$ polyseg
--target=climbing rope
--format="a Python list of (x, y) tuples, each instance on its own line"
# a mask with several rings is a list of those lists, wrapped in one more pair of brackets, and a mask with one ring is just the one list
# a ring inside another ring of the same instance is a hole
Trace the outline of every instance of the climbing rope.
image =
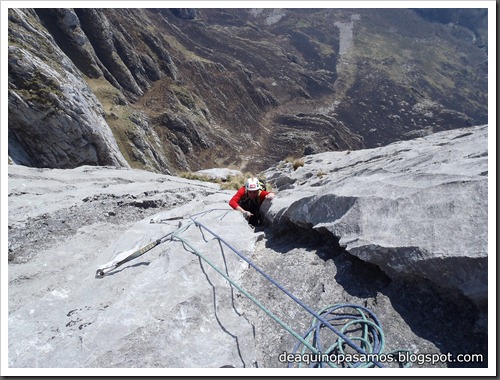
[(316, 349), (310, 343), (305, 340), (270, 310), (266, 308), (263, 304), (238, 284), (234, 281), (223, 271), (214, 264), (199, 250), (195, 247), (186, 239), (180, 236), (177, 233), (173, 235), (173, 239), (178, 240), (191, 249), (191, 251), (197, 255), (215, 270), (223, 277), (232, 285), (237, 288), (240, 292), (253, 302), (262, 310), (267, 314), (275, 321), (279, 324), (287, 331), (312, 351), (317, 353)]
[[(254, 268), (257, 272), (263, 276), (271, 283), (277, 287), (309, 313), (325, 327), (332, 331), (337, 336), (338, 336), (342, 343), (344, 342), (358, 353), (366, 357), (368, 356), (368, 352), (363, 348), (364, 345), (359, 346), (350, 338), (341, 331), (336, 328), (327, 320), (321, 315), (315, 312), (275, 280), (272, 278), (248, 258), (241, 253), (219, 235), (213, 231), (203, 223), (190, 216), (189, 219), (191, 219), (195, 225), (205, 230), (229, 248), (241, 258)], [(299, 342), (316, 354), (320, 352), (314, 345), (302, 338), (299, 339), (295, 332), (292, 335), (297, 338)], [(381, 364), (373, 354), (371, 357), (371, 362), (378, 367), (383, 367), (382, 362)], [(326, 364), (330, 363), (328, 360)]]
[[(331, 336), (325, 336), (324, 329), (325, 325), (314, 317), (312, 321), (311, 326), (304, 336), (304, 339), (313, 344), (318, 351), (322, 353), (322, 357), (316, 356), (308, 356), (305, 345), (300, 352), (299, 357), (297, 355), (302, 342), (297, 343), (292, 352), (292, 357), (304, 358), (308, 359), (298, 361), (298, 367), (301, 367), (305, 361), (311, 367), (324, 367), (324, 362), (329, 363), (335, 367), (372, 367), (374, 363), (365, 359), (368, 357), (381, 357), (385, 340), (381, 325), (376, 316), (368, 309), (358, 305), (346, 304), (337, 304), (325, 308), (318, 312), (328, 323), (343, 326), (340, 330), (344, 336), (349, 336), (352, 341), (358, 341), (362, 350), (366, 352), (366, 356), (361, 356), (347, 352), (348, 347), (345, 347), (344, 340), (340, 335), (338, 339), (333, 339), (334, 343), (328, 347), (323, 346), (324, 342), (332, 341)], [(292, 367), (294, 363), (289, 361), (288, 367)]]
[[(288, 367), (293, 367), (295, 363), (301, 368), (304, 362), (310, 367), (353, 367), (384, 367), (380, 359), (390, 362), (395, 362), (396, 353), (403, 350), (399, 350), (384, 354), (383, 350), (385, 342), (384, 334), (380, 322), (374, 313), (361, 305), (345, 304), (331, 305), (317, 312), (314, 311), (266, 273), (258, 266), (205, 224), (197, 219), (215, 211), (224, 211), (220, 217), (221, 221), (226, 214), (233, 210), (221, 209), (211, 209), (186, 217), (191, 221), (180, 225), (178, 229), (167, 234), (137, 251), (105, 271), (99, 269), (95, 277), (102, 277), (111, 270), (141, 255), (164, 241), (169, 237), (171, 241), (177, 240), (205, 262), (293, 336), (298, 340), (293, 350), (287, 357)], [(198, 227), (202, 232), (206, 231), (245, 261), (271, 283), (283, 292), (313, 317), (309, 330), (301, 336), (247, 291), (229, 277), (224, 271), (219, 268), (188, 240), (181, 235), (192, 226)], [(324, 342), (334, 342), (328, 346), (324, 346)], [(338, 328), (334, 326), (343, 326)]]

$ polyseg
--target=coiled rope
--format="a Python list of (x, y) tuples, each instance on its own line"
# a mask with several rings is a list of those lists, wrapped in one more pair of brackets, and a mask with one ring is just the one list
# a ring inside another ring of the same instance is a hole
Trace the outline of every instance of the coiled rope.
[[(325, 362), (335, 367), (372, 367), (374, 363), (369, 357), (378, 358), (382, 357), (385, 339), (381, 325), (376, 315), (366, 308), (359, 305), (347, 304), (338, 304), (324, 308), (317, 313), (329, 323), (342, 326), (338, 339), (325, 334), (324, 323), (314, 317), (310, 328), (305, 334), (303, 338), (313, 345), (320, 352), (321, 356), (308, 355), (305, 345), (299, 353), (302, 343), (298, 341), (292, 352), (292, 358), (302, 359), (297, 361), (298, 367), (302, 367), (304, 361), (311, 367), (324, 367)], [(359, 347), (367, 354), (362, 356), (349, 352), (345, 346), (343, 336), (349, 336), (351, 341), (359, 341)], [(329, 347), (324, 347), (323, 343), (334, 341)], [(292, 367), (294, 363), (289, 361), (288, 367)]]
[[(368, 355), (366, 348), (372, 347), (367, 337), (362, 339), (362, 345), (357, 345), (354, 340), (359, 340), (359, 338), (352, 339), (341, 331), (336, 328), (322, 315), (314, 311), (266, 273), (248, 258), (236, 249), (219, 235), (213, 231), (203, 223), (195, 219), (195, 215), (188, 217), (195, 225), (209, 233), (239, 256), (270, 282), (282, 291), (310, 314), (320, 323), (319, 327), (325, 327), (333, 332), (338, 338), (336, 345), (342, 350), (344, 343), (353, 349), (364, 358), (370, 358), (370, 363), (379, 367), (384, 367), (377, 358), (376, 355)], [(311, 341), (299, 336), (299, 335), (266, 309), (252, 297), (250, 299), (295, 337), (302, 345), (310, 350), (315, 354), (322, 354), (321, 347), (317, 347), (319, 335)], [(377, 349), (383, 348), (383, 340), (379, 334), (372, 335), (376, 340), (375, 345)], [(368, 323), (378, 327), (381, 331), (380, 324), (375, 316), (376, 324), (365, 319)], [(208, 263), (210, 262), (199, 252), (195, 252)], [(335, 368), (335, 364), (328, 360), (325, 363)], [(220, 273), (222, 272), (210, 263), (210, 265)], [(177, 234), (173, 235), (178, 238)], [(374, 317), (373, 313), (370, 314)]]
[[(221, 219), (232, 210), (222, 209), (211, 209), (188, 216), (190, 222), (182, 225), (176, 230), (157, 240), (156, 243), (163, 242), (167, 236), (182, 243), (205, 262), (293, 336), (298, 341), (288, 359), (288, 368), (296, 364), (300, 367), (305, 363), (312, 367), (362, 367), (384, 367), (380, 358), (393, 362), (397, 352), (406, 350), (398, 350), (385, 354), (383, 352), (385, 338), (380, 322), (374, 313), (362, 306), (350, 304), (337, 304), (326, 307), (318, 312), (314, 311), (265, 272), (248, 258), (230, 244), (218, 234), (196, 218), (212, 212), (221, 210), (225, 212)], [(247, 291), (234, 281), (185, 238), (180, 235), (193, 225), (210, 234), (244, 260), (271, 283), (283, 292), (306, 311), (313, 316), (309, 330), (302, 336), (295, 331)], [(138, 256), (137, 252), (121, 262), (126, 262)], [(335, 342), (328, 346), (324, 346), (324, 342)], [(141, 255), (145, 250), (140, 250)], [(339, 330), (336, 326), (342, 326)]]

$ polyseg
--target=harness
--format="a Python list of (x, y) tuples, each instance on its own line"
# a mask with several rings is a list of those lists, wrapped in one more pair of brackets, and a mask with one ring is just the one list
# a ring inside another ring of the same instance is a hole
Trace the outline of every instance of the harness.
[(261, 192), (261, 190), (259, 190), (256, 198), (253, 200), (249, 197), (247, 192), (246, 191), (244, 196), (240, 198), (239, 204), (244, 208), (243, 205), (248, 205), (249, 207), (254, 206), (260, 206), (261, 202), (260, 196)]
[(238, 203), (241, 207), (247, 211), (251, 212), (253, 215), (249, 220), (249, 224), (256, 225), (260, 223), (260, 209), (261, 201), (260, 197), (261, 191), (260, 189), (254, 201), (249, 197), (247, 193), (242, 197)]

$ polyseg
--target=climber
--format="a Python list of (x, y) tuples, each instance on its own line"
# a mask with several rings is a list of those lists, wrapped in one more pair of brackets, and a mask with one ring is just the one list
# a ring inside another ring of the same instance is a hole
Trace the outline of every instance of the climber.
[(232, 208), (241, 212), (251, 225), (255, 227), (261, 223), (260, 212), (260, 207), (263, 201), (266, 199), (272, 200), (275, 195), (273, 192), (266, 191), (262, 183), (258, 178), (251, 177), (246, 180), (245, 185), (241, 187), (231, 199), (228, 203)]

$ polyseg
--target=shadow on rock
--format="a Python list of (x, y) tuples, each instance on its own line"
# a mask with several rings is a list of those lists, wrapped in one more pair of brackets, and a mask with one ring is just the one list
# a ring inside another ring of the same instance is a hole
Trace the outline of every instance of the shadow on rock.
[(413, 278), (409, 279), (394, 279), (387, 287), (380, 290), (390, 299), (393, 308), (398, 312), (415, 334), (435, 344), (442, 354), (450, 355), (446, 365), (451, 368), (482, 367), (487, 367), (488, 341), (487, 326), (482, 326), (483, 313), (469, 300), (465, 296), (458, 294), (451, 294), (449, 290), (438, 289), (426, 279)]
[[(338, 244), (337, 239), (322, 232), (292, 227), (284, 234), (277, 236), (267, 235), (266, 247), (284, 255), (296, 249), (314, 252), (324, 261), (332, 260), (336, 268), (331, 278), (347, 293), (347, 298), (358, 299), (366, 307), (373, 308), (385, 321), (386, 333), (401, 344), (419, 345), (406, 336), (409, 328), (413, 334), (430, 343), (418, 347), (417, 351), (421, 356), (426, 354), (425, 350), (439, 350), (443, 358), (447, 355), (446, 363), (438, 363), (442, 366), (463, 368), (468, 367), (487, 367), (487, 333), (486, 312), (480, 310), (463, 295), (453, 294), (446, 290), (439, 289), (428, 280), (421, 278), (391, 278), (376, 265), (366, 262), (352, 255)], [(460, 361), (460, 353), (468, 362)], [(419, 365), (424, 367), (430, 365), (426, 362)], [(400, 318), (389, 317), (399, 314)], [(479, 354), (476, 358), (472, 354)], [(331, 282), (326, 279), (325, 283)]]

